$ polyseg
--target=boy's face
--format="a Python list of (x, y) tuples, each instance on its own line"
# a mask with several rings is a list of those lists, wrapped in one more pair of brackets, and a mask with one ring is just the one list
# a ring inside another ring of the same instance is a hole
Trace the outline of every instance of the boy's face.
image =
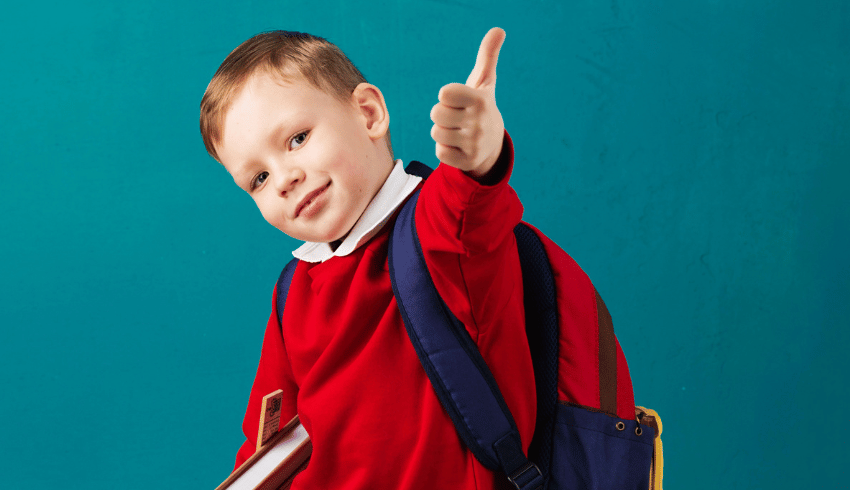
[(389, 122), (374, 119), (387, 109), (376, 87), (366, 84), (357, 87), (349, 103), (345, 103), (300, 79), (291, 82), (260, 72), (251, 76), (226, 113), (221, 141), (217, 148), (220, 160), (239, 186), (251, 195), (266, 220), (289, 236), (303, 241), (332, 242), (345, 237), (389, 175), (393, 165), (387, 153), (379, 151), (386, 146), (381, 139)]

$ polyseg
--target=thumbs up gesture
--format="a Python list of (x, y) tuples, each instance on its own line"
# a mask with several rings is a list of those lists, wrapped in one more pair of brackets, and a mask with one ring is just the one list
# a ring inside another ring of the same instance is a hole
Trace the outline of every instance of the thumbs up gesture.
[(444, 163), (464, 171), (474, 178), (481, 178), (493, 167), (501, 152), (504, 133), (504, 122), (495, 102), (496, 68), (499, 52), (506, 35), (503, 29), (493, 27), (485, 36), (481, 43), (475, 65), (465, 84), (454, 83), (443, 86), (438, 95), (439, 102), (431, 110), (431, 118), (434, 124), (430, 134), (436, 143), (436, 156)]

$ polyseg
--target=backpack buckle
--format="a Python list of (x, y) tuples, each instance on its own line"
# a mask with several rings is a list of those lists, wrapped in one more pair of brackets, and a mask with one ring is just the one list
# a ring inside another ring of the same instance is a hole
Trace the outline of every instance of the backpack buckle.
[(543, 490), (544, 478), (539, 468), (532, 462), (529, 463), (513, 474), (508, 476), (508, 480), (519, 490)]

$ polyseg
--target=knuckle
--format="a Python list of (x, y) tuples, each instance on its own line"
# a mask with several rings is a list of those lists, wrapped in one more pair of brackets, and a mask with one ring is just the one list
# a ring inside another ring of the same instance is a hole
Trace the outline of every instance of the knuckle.
[(478, 148), (474, 144), (469, 147), (468, 147), (464, 154), (468, 160), (473, 161), (475, 158), (475, 156), (478, 152)]
[(451, 84), (442, 87), (438, 94), (438, 98), (441, 102), (455, 94), (456, 90)]
[(480, 124), (475, 124), (470, 130), (470, 138), (471, 144), (477, 148), (483, 136), (483, 131)]
[(436, 148), (436, 155), (439, 160), (446, 163), (450, 163), (450, 159), (448, 149), (444, 145), (437, 143)]

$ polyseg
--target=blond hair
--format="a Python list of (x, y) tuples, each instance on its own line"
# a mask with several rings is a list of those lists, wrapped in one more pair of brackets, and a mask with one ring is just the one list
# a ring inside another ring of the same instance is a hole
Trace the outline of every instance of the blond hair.
[[(252, 74), (260, 70), (290, 81), (300, 76), (318, 89), (332, 95), (345, 103), (349, 102), (353, 90), (366, 80), (362, 74), (337, 46), (322, 38), (304, 33), (288, 31), (272, 31), (256, 35), (241, 44), (227, 56), (212, 78), (203, 96), (200, 106), (200, 129), (206, 149), (213, 158), (219, 160), (215, 145), (221, 143), (225, 115), (234, 99)], [(385, 138), (390, 155), (392, 150), (388, 128)]]

